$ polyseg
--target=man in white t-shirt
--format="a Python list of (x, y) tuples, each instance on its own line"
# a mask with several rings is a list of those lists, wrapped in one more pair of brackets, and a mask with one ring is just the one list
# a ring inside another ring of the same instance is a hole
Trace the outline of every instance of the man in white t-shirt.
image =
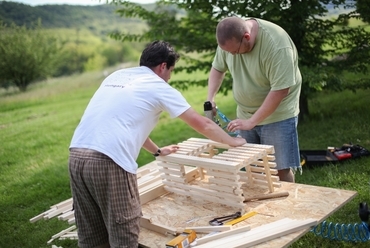
[(142, 147), (156, 156), (163, 156), (177, 151), (178, 145), (171, 145), (160, 148), (148, 137), (156, 125), (162, 112), (166, 110), (172, 118), (178, 117), (199, 133), (212, 140), (234, 146), (238, 146), (246, 143), (245, 139), (231, 137), (212, 121), (196, 112), (187, 102), (181, 93), (167, 83), (179, 57), (168, 42), (156, 41), (149, 44), (142, 53), (139, 67), (129, 68), (116, 71), (105, 79), (90, 101), (74, 133), (70, 146), (69, 169), (78, 236), (79, 247), (127, 247), (132, 248), (138, 246), (139, 222), (142, 215), (139, 194), (137, 186), (136, 173), (138, 167), (136, 160)]

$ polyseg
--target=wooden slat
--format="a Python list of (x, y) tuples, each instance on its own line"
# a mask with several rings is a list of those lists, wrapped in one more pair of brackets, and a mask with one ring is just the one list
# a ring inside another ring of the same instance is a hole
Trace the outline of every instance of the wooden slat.
[(177, 231), (175, 228), (170, 227), (163, 225), (151, 222), (150, 218), (146, 217), (147, 216), (142, 216), (140, 220), (140, 226), (155, 232), (165, 235), (169, 234), (176, 235)]
[(153, 187), (151, 187), (151, 189), (144, 192), (140, 193), (140, 201), (142, 205), (154, 199), (167, 193), (169, 192), (164, 189), (164, 185), (161, 181), (161, 183)]
[[(193, 230), (197, 233), (202, 233), (219, 232), (223, 232), (223, 233), (232, 229), (232, 226), (230, 225), (224, 225), (220, 226), (199, 226), (185, 227), (185, 229), (189, 229)], [(197, 239), (197, 244), (199, 244), (198, 241), (200, 239)]]
[(161, 178), (165, 180), (163, 182), (165, 185), (165, 182), (170, 181), (172, 181), (185, 184), (186, 182), (186, 178), (182, 177), (178, 177), (171, 175), (161, 175)]
[(198, 246), (199, 245), (204, 244), (213, 240), (215, 240), (232, 235), (241, 233), (246, 232), (251, 230), (251, 227), (249, 226), (244, 226), (242, 227), (241, 227), (218, 233), (217, 233), (213, 235), (200, 238), (197, 238), (197, 248)]
[(163, 156), (158, 156), (156, 159), (159, 161), (167, 161), (169, 162), (182, 164), (195, 166), (199, 166), (207, 168), (212, 168), (224, 171), (234, 171), (238, 167), (240, 163), (235, 162), (221, 161), (211, 159), (196, 157), (188, 156), (177, 154), (169, 154), (171, 155)]
[(160, 168), (159, 171), (165, 174), (172, 175), (181, 176), (179, 177), (184, 176), (185, 176), (185, 172), (179, 170), (175, 170), (171, 169)]
[(225, 237), (220, 239), (216, 239), (201, 245), (195, 246), (198, 248), (244, 248), (253, 246), (288, 234), (294, 232), (314, 226), (317, 224), (317, 221), (312, 219), (304, 220), (293, 220), (286, 218), (281, 220), (255, 228), (245, 233), (236, 234)]

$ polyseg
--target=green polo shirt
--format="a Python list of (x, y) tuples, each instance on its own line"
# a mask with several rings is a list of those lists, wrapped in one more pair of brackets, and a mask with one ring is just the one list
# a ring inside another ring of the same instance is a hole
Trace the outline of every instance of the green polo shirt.
[(289, 93), (283, 100), (278, 107), (275, 112), (262, 121), (259, 125), (272, 123), (293, 117), (299, 115), (299, 99), (302, 79), (298, 65), (298, 54), (295, 45), (287, 33), (280, 27), (270, 22), (263, 20), (254, 18), (259, 23), (259, 28), (254, 47), (250, 53), (232, 55), (218, 47), (216, 53), (212, 66), (217, 70), (223, 72), (229, 71), (233, 79), (233, 95), (237, 105), (237, 117), (241, 119), (249, 119), (257, 110), (262, 104), (269, 92), (282, 89), (289, 88)]

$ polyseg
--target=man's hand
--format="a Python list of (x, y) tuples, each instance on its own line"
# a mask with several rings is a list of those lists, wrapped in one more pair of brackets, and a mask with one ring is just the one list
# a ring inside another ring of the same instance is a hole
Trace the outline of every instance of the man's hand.
[(233, 120), (228, 123), (227, 130), (230, 132), (234, 132), (238, 130), (250, 130), (254, 128), (256, 124), (254, 123), (249, 119), (247, 120), (236, 119), (234, 120)]
[(233, 138), (235, 142), (236, 143), (232, 146), (241, 146), (247, 143), (247, 141), (243, 138), (239, 137), (235, 137)]
[(170, 146), (166, 146), (159, 149), (161, 150), (160, 156), (165, 156), (175, 152), (179, 149), (179, 146), (177, 145), (168, 145)]

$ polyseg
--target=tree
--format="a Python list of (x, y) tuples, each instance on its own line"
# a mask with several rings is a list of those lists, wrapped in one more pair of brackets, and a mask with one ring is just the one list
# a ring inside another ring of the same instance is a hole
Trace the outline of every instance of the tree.
[[(146, 20), (150, 29), (142, 35), (134, 35), (126, 33), (112, 33), (112, 37), (119, 40), (142, 41), (148, 41), (156, 39), (163, 39), (172, 43), (177, 49), (183, 53), (182, 58), (186, 59), (186, 66), (178, 67), (177, 70), (184, 70), (190, 73), (196, 70), (200, 70), (208, 73), (217, 44), (215, 38), (215, 28), (219, 20), (225, 17), (235, 15), (247, 17), (256, 17), (271, 21), (281, 26), (289, 33), (297, 47), (300, 58), (300, 64), (302, 68), (303, 82), (301, 97), (301, 117), (309, 114), (308, 99), (314, 93), (324, 89), (341, 90), (348, 88), (354, 89), (353, 85), (359, 85), (365, 88), (370, 87), (370, 82), (353, 79), (347, 79), (342, 76), (344, 72), (366, 73), (369, 65), (370, 45), (370, 33), (360, 26), (350, 28), (348, 19), (362, 17), (355, 14), (355, 1), (335, 0), (304, 0), (273, 0), (266, 1), (252, 0), (247, 1), (195, 0), (158, 0), (156, 9), (151, 12), (146, 10), (139, 5), (125, 1), (117, 3), (123, 7), (117, 12), (122, 16), (129, 17), (137, 17)], [(172, 82), (177, 88), (185, 88), (189, 85), (206, 85), (206, 80), (196, 80), (188, 82)], [(221, 91), (227, 93), (231, 88), (231, 78), (227, 73), (227, 77), (222, 86)], [(330, 15), (328, 8), (344, 10), (348, 9), (353, 11), (344, 11), (338, 15)], [(195, 59), (186, 55), (194, 52), (200, 54), (200, 58)], [(182, 14), (179, 10), (183, 10), (187, 14)]]
[(45, 34), (41, 29), (41, 23), (39, 22), (32, 28), (27, 28), (24, 26), (16, 26), (14, 23), (9, 26), (0, 23), (0, 82), (3, 86), (4, 82), (11, 83), (18, 87), (20, 91), (26, 91), (28, 85), (38, 80), (46, 77), (52, 74), (54, 68), (53, 66), (58, 54), (60, 47), (57, 39), (50, 35)]
[(361, 17), (362, 20), (368, 23), (370, 22), (370, 6), (368, 0), (357, 0), (356, 6), (357, 8), (357, 12), (360, 13)]

